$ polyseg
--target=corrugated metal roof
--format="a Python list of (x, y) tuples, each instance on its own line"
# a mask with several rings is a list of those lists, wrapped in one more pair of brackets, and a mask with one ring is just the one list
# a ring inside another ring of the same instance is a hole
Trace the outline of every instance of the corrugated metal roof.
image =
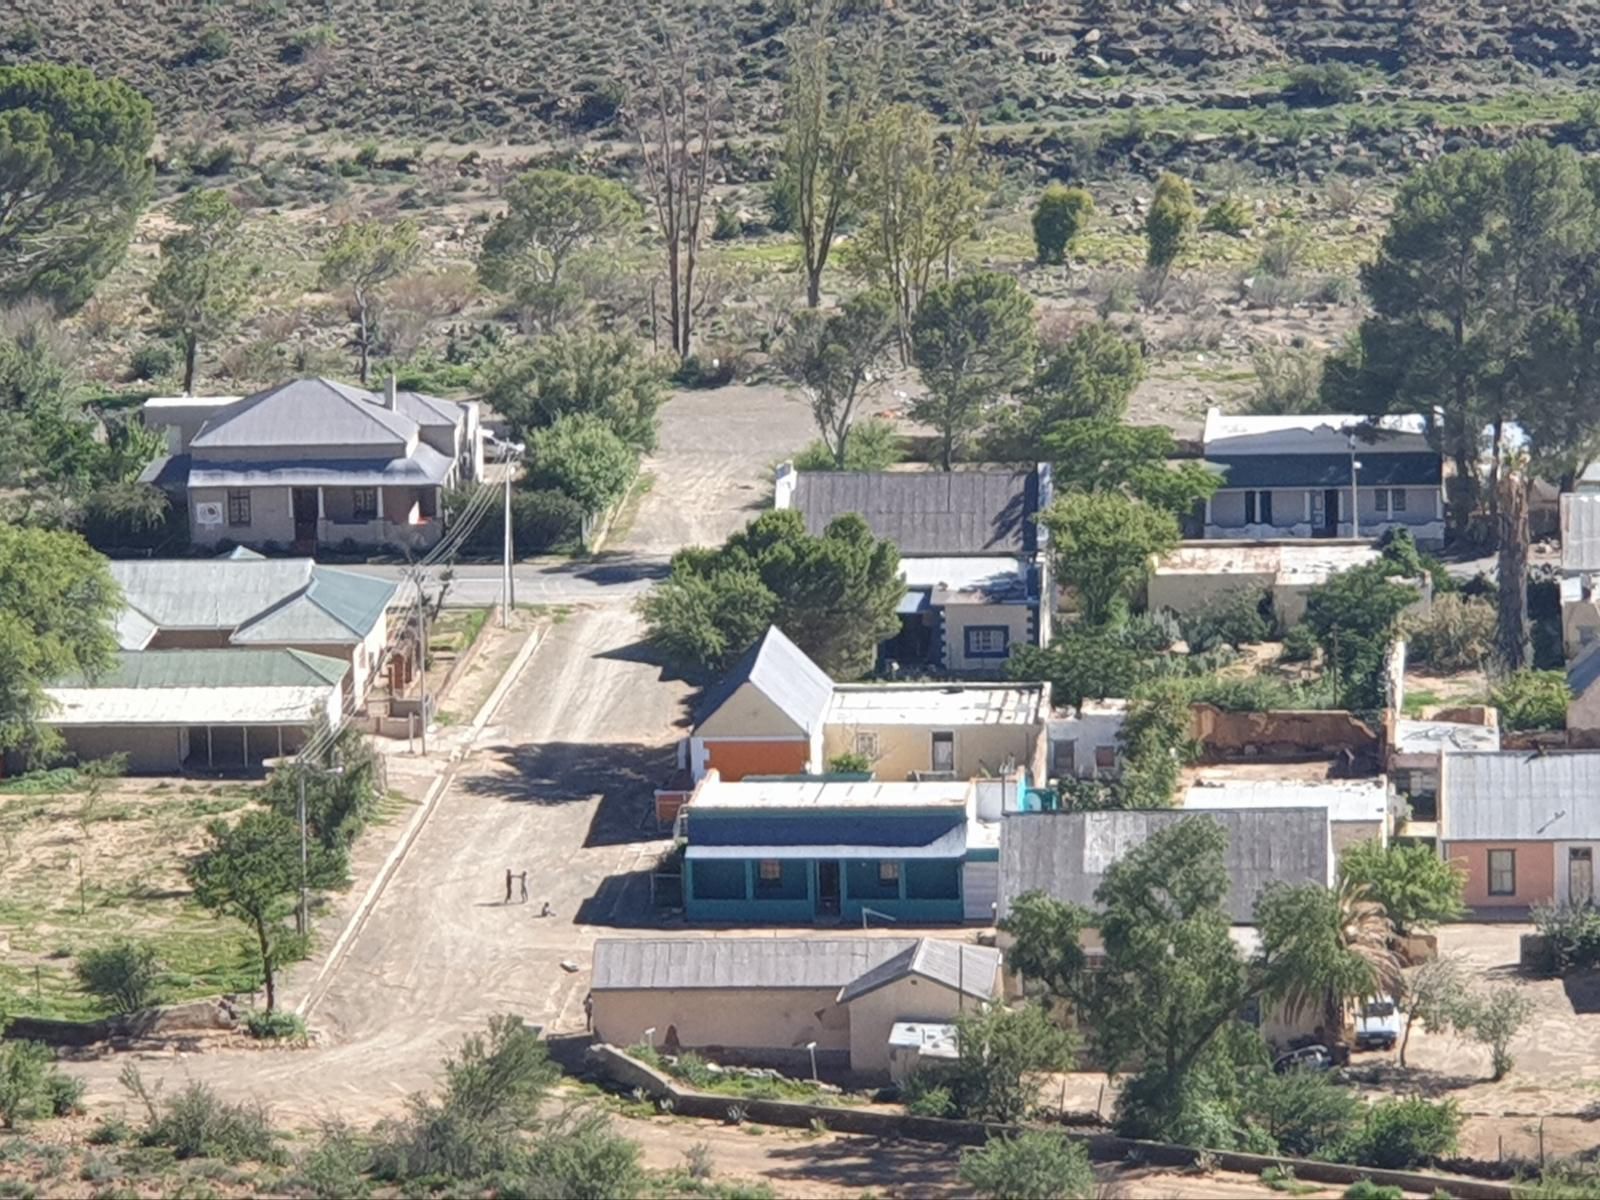
[[(212, 688), (294, 686), (338, 683), (349, 670), (349, 664), (340, 659), (295, 649), (253, 650), (187, 650), (122, 651), (108, 670), (91, 681), (77, 675), (62, 679), (56, 687), (81, 689), (108, 688), (156, 689), (198, 687)], [(148, 703), (161, 702), (154, 697)]]
[(284, 461), (204, 461), (191, 459), (188, 465), (187, 482), (190, 487), (324, 486), (374, 487), (385, 486), (442, 486), (454, 467), (454, 462), (427, 445), (419, 443), (408, 455), (385, 459), (323, 459), (309, 458)]
[(827, 713), (827, 724), (963, 726), (982, 725), (1035, 725), (1040, 719), (1045, 686), (1039, 683), (980, 684), (952, 684), (931, 682), (906, 684), (856, 684), (836, 686)]
[(821, 727), (834, 685), (829, 676), (774, 624), (705, 695), (696, 709), (696, 725), (703, 723), (747, 681), (754, 686), (808, 735)]
[(1455, 722), (1400, 718), (1395, 723), (1394, 748), (1399, 753), (1425, 753), (1447, 748), (1455, 750), (1499, 750), (1501, 741), (1498, 727)]
[[(420, 393), (407, 391), (396, 391), (396, 411), (424, 426), (454, 428), (461, 424), (465, 416), (456, 402)], [(373, 395), (374, 402), (381, 403), (381, 396)]]
[(973, 788), (969, 781), (895, 781), (820, 779), (751, 778), (730, 782), (719, 779), (702, 781), (691, 802), (696, 811), (725, 809), (773, 811), (777, 810), (834, 811), (854, 809), (941, 808), (964, 810)]
[(1347, 449), (1349, 434), (1354, 433), (1358, 440), (1358, 450), (1389, 445), (1399, 449), (1423, 449), (1426, 424), (1421, 414), (1395, 414), (1373, 419), (1354, 414), (1224, 414), (1214, 406), (1207, 411), (1203, 434), (1208, 458), (1213, 450), (1223, 454), (1336, 452)]
[(1001, 961), (1001, 954), (996, 948), (932, 938), (922, 938), (913, 947), (898, 954), (853, 980), (842, 988), (838, 998), (840, 1003), (848, 1003), (868, 993), (913, 975), (928, 979), (977, 998), (988, 999), (994, 995)]
[(1570, 493), (1561, 495), (1560, 502), (1563, 570), (1574, 572), (1600, 571), (1600, 493)]
[(938, 555), (1014, 553), (1032, 552), (1036, 543), (1033, 519), (1039, 504), (1036, 472), (1020, 471), (890, 472), (803, 472), (798, 475), (792, 506), (803, 515), (809, 533), (820, 535), (834, 518), (850, 512), (861, 515), (876, 536), (893, 542), (903, 555)]
[(1190, 785), (1184, 795), (1183, 808), (1190, 810), (1269, 808), (1327, 808), (1329, 820), (1345, 822), (1381, 821), (1388, 811), (1388, 781), (1379, 777), (1366, 780), (1282, 781), (1228, 779), (1200, 780)]
[(191, 443), (191, 449), (206, 450), (301, 446), (406, 446), (417, 434), (417, 421), (384, 407), (374, 393), (322, 378), (293, 380), (253, 394), (211, 416)]
[[(764, 828), (768, 823), (741, 822), (742, 839), (731, 845), (691, 843), (684, 852), (689, 860), (749, 860), (753, 859), (798, 860), (830, 859), (957, 860), (964, 858), (969, 845), (967, 831), (979, 827), (977, 823), (959, 823), (931, 841), (921, 841), (927, 834), (908, 827), (904, 820), (897, 820), (887, 829), (888, 822), (882, 821), (848, 823), (843, 828), (831, 823), (827, 829), (799, 831), (795, 842), (761, 841), (762, 836), (776, 838), (787, 831)], [(826, 842), (805, 841), (806, 836), (840, 839)]]
[(1233, 923), (1250, 923), (1256, 898), (1269, 882), (1329, 884), (1331, 855), (1327, 809), (1316, 808), (1216, 810), (1200, 813), (1175, 810), (1017, 814), (1008, 816), (1002, 826), (998, 916), (1004, 919), (1014, 898), (1037, 889), (1057, 899), (1093, 908), (1095, 892), (1109, 866), (1159, 831), (1183, 820), (1215, 820), (1229, 832), (1225, 862), (1231, 882), (1225, 906)]
[(1449, 753), (1444, 756), (1440, 785), (1440, 839), (1451, 841), (1498, 841), (1559, 839), (1600, 840), (1600, 752), (1558, 752), (1508, 751)]
[[(1230, 489), (1268, 487), (1348, 488), (1350, 484), (1350, 457), (1347, 453), (1304, 453), (1223, 455), (1208, 453), (1206, 462), (1223, 475), (1222, 487)], [(1358, 448), (1356, 477), (1358, 487), (1409, 486), (1436, 486), (1442, 481), (1442, 456), (1436, 452), (1375, 452)]]
[(320, 566), (310, 559), (243, 558), (231, 556), (216, 559), (118, 560), (109, 565), (127, 606), (118, 622), (119, 643), (126, 649), (142, 649), (155, 629), (192, 630), (233, 630), (235, 642), (356, 641), (370, 633), (394, 596), (399, 584), (376, 577)]
[(725, 938), (703, 937), (662, 939), (600, 939), (595, 943), (591, 990), (682, 989), (760, 989), (839, 988), (885, 960), (915, 945), (914, 940), (895, 938)]
[(965, 847), (966, 816), (963, 809), (947, 815), (912, 812), (897, 814), (844, 815), (826, 811), (805, 814), (759, 815), (697, 812), (693, 804), (686, 808), (686, 834), (690, 849), (713, 847), (744, 847), (744, 857), (762, 857), (749, 851), (748, 847), (789, 847), (788, 857), (800, 857), (797, 847), (838, 846), (853, 848), (844, 856), (870, 858), (864, 847), (941, 848), (940, 853), (961, 854)]

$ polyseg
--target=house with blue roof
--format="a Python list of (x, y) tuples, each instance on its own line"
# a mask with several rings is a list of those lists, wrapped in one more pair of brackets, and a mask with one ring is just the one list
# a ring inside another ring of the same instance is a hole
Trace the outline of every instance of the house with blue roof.
[(1209, 539), (1346, 538), (1373, 539), (1393, 529), (1407, 529), (1420, 547), (1441, 547), (1445, 532), (1442, 454), (1429, 445), (1421, 416), (1399, 415), (1375, 419), (1349, 414), (1231, 415), (1209, 409), (1204, 427), (1204, 460), (1220, 477), (1220, 487), (1204, 506), (1204, 536)]
[[(685, 841), (683, 879), (684, 905), (688, 920), (771, 924), (836, 920), (852, 922), (875, 916), (901, 923), (950, 923), (989, 918), (999, 851), (1000, 792), (980, 802), (980, 784), (973, 781), (883, 782), (857, 777), (747, 778), (725, 783), (714, 768), (701, 780), (678, 819), (678, 834)], [(969, 913), (966, 898), (970, 890), (980, 911)]]

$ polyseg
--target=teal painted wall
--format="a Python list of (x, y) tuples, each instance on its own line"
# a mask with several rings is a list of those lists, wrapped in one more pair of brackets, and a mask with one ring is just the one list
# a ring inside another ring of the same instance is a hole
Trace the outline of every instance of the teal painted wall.
[[(776, 886), (758, 887), (759, 863), (755, 860), (687, 860), (684, 869), (684, 909), (689, 921), (734, 921), (761, 924), (809, 923), (816, 919), (818, 866), (816, 860), (783, 860), (783, 876)], [(959, 923), (963, 920), (960, 859), (901, 862), (900, 877), (892, 884), (879, 884), (878, 860), (843, 860), (840, 873), (840, 918), (846, 922), (859, 922), (863, 907), (906, 924)], [(919, 892), (939, 891), (939, 884), (953, 883), (954, 895), (946, 898), (909, 898), (906, 893), (908, 867), (917, 878)], [(729, 895), (728, 880), (741, 868), (745, 879), (742, 895)]]

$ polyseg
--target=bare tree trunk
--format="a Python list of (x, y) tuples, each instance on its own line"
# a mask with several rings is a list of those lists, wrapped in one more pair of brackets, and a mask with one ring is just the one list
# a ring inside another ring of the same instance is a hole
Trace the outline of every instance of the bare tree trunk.
[(184, 395), (193, 395), (193, 391), (197, 360), (197, 336), (192, 332), (185, 334), (185, 363), (183, 389)]
[(1498, 521), (1499, 530), (1497, 655), (1504, 670), (1513, 671), (1529, 665), (1533, 654), (1527, 613), (1527, 585), (1529, 549), (1528, 498), (1529, 485), (1520, 470), (1504, 469), (1501, 478)]
[(359, 290), (354, 294), (358, 312), (358, 330), (357, 337), (359, 382), (364, 387), (368, 384), (370, 369), (370, 349), (368, 304), (366, 296)]
[(269, 940), (264, 923), (257, 921), (256, 927), (262, 963), (268, 1013), (275, 1011), (276, 994), (275, 989), (275, 976)]

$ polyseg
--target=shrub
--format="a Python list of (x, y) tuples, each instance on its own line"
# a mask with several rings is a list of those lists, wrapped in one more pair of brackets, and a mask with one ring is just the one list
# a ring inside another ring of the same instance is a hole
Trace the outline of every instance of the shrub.
[[(575, 543), (580, 538), (585, 514), (577, 501), (559, 492), (544, 490), (528, 490), (518, 488), (512, 494), (512, 517), (515, 553), (519, 556), (556, 549)], [(491, 505), (462, 548), (473, 554), (499, 555), (503, 547), (503, 505), (496, 503)], [(457, 513), (462, 512), (468, 502), (469, 492), (449, 493), (446, 500), (447, 510)]]
[(43, 1091), (44, 1103), (50, 1114), (57, 1117), (64, 1117), (79, 1114), (84, 1111), (82, 1100), (86, 1087), (84, 1080), (53, 1069), (46, 1073)]
[(1252, 225), (1252, 214), (1249, 206), (1240, 197), (1228, 195), (1210, 205), (1206, 210), (1200, 224), (1202, 230), (1218, 232), (1232, 236), (1239, 236)]
[(638, 454), (600, 417), (587, 413), (562, 416), (551, 425), (534, 431), (529, 439), (526, 481), (530, 488), (558, 492), (576, 500), (586, 513), (601, 513), (623, 498), (638, 468)]
[(157, 1001), (157, 983), (161, 970), (153, 945), (121, 939), (108, 946), (92, 949), (80, 955), (73, 969), (83, 990), (96, 997), (113, 1013), (132, 1013), (149, 1007)]
[(828, 761), (827, 767), (829, 772), (838, 773), (866, 773), (872, 771), (872, 763), (865, 755), (855, 752), (845, 752), (838, 754)]
[(1282, 280), (1292, 276), (1303, 258), (1310, 241), (1309, 233), (1301, 227), (1279, 221), (1262, 241), (1256, 266), (1258, 272), (1270, 278)]
[(1322, 356), (1314, 351), (1280, 347), (1262, 347), (1253, 354), (1252, 361), (1256, 379), (1254, 390), (1244, 406), (1247, 412), (1268, 415), (1302, 414), (1323, 411), (1320, 391), (1324, 368)]
[(717, 241), (734, 240), (743, 234), (743, 227), (735, 211), (727, 206), (717, 207), (711, 238)]
[(1502, 728), (1515, 731), (1558, 730), (1565, 728), (1567, 707), (1571, 695), (1565, 673), (1559, 670), (1520, 669), (1504, 679), (1491, 693), (1491, 702), (1499, 711)]
[(737, 355), (727, 348), (722, 348), (718, 351), (690, 355), (685, 358), (673, 376), (682, 387), (711, 389), (725, 386), (733, 381), (737, 368)]
[(1069, 256), (1074, 242), (1094, 208), (1092, 197), (1085, 189), (1052, 184), (1039, 197), (1032, 216), (1032, 223), (1037, 259), (1040, 264), (1062, 263)]
[(1475, 669), (1483, 665), (1493, 650), (1496, 624), (1496, 613), (1493, 605), (1481, 599), (1464, 599), (1456, 594), (1436, 597), (1428, 614), (1411, 617), (1405, 623), (1409, 654), (1417, 662), (1425, 663), (1439, 671), (1450, 672)]
[(23, 1120), (46, 1114), (50, 1109), (47, 1081), (53, 1072), (50, 1050), (41, 1043), (26, 1041), (0, 1042), (0, 1128), (13, 1129)]
[[(846, 442), (845, 471), (882, 471), (904, 459), (901, 437), (891, 422), (876, 418), (869, 418), (855, 423)], [(835, 456), (819, 438), (808, 445), (792, 459), (796, 469), (802, 471), (829, 471), (838, 469)]]
[(1343, 1194), (1344, 1200), (1404, 1200), (1404, 1192), (1400, 1187), (1392, 1185), (1377, 1185), (1369, 1179), (1361, 1179), (1347, 1188)]
[(1555, 906), (1535, 906), (1530, 915), (1536, 930), (1545, 939), (1547, 957), (1542, 966), (1548, 973), (1561, 974), (1574, 970), (1586, 970), (1600, 964), (1600, 911), (1588, 905), (1565, 903)]
[(1360, 97), (1360, 77), (1351, 67), (1339, 61), (1317, 64), (1303, 64), (1293, 68), (1283, 89), (1284, 97), (1294, 103), (1316, 106), (1350, 103)]
[(213, 26), (204, 29), (191, 54), (192, 62), (209, 62), (221, 60), (227, 56), (231, 50), (231, 40), (224, 29)]
[(1311, 1156), (1343, 1141), (1356, 1125), (1363, 1107), (1358, 1097), (1349, 1089), (1335, 1082), (1328, 1074), (1294, 1069), (1282, 1074), (1263, 1069), (1253, 1073), (1247, 1086), (1243, 1107), (1249, 1121), (1268, 1135), (1278, 1152), (1299, 1157)]
[(1057, 1134), (1032, 1130), (1014, 1138), (993, 1138), (980, 1149), (964, 1151), (959, 1165), (960, 1179), (978, 1195), (996, 1200), (1055, 1200), (1060, 1197), (1085, 1197), (1095, 1195), (1095, 1178), (1083, 1145)]
[(258, 1039), (271, 1040), (304, 1039), (306, 1033), (304, 1021), (296, 1014), (280, 1011), (258, 1011), (250, 1013), (246, 1019), (246, 1029), (250, 1036)]
[(370, 1194), (370, 1186), (366, 1176), (371, 1166), (371, 1151), (365, 1140), (341, 1121), (336, 1120), (323, 1125), (319, 1141), (299, 1159), (293, 1179), (317, 1197), (335, 1200), (346, 1197), (358, 1200)]
[(924, 1070), (913, 1074), (904, 1086), (901, 1098), (908, 1112), (917, 1117), (944, 1118), (954, 1115), (955, 1103), (949, 1088), (938, 1083), (938, 1072)]
[(1259, 589), (1235, 588), (1213, 597), (1194, 612), (1180, 619), (1180, 627), (1191, 652), (1208, 650), (1220, 645), (1240, 646), (1264, 641), (1270, 632), (1269, 624), (1262, 611), (1269, 603), (1268, 595)]
[(159, 340), (147, 341), (134, 351), (130, 358), (130, 379), (141, 381), (152, 380), (165, 375), (173, 370), (177, 362), (176, 350), (170, 342)]
[(1308, 662), (1314, 657), (1318, 644), (1315, 632), (1310, 626), (1302, 624), (1291, 627), (1285, 635), (1282, 644), (1281, 659), (1287, 662)]
[(1419, 1097), (1381, 1101), (1369, 1108), (1362, 1125), (1343, 1145), (1339, 1156), (1359, 1164), (1388, 1169), (1400, 1169), (1424, 1165), (1434, 1158), (1454, 1152), (1462, 1121), (1459, 1107), (1454, 1101), (1432, 1102)]
[(284, 1155), (264, 1108), (258, 1104), (232, 1104), (222, 1101), (207, 1084), (193, 1082), (168, 1099), (140, 1138), (144, 1145), (170, 1148), (178, 1158), (217, 1158), (228, 1162), (255, 1161), (269, 1163), (282, 1162)]

